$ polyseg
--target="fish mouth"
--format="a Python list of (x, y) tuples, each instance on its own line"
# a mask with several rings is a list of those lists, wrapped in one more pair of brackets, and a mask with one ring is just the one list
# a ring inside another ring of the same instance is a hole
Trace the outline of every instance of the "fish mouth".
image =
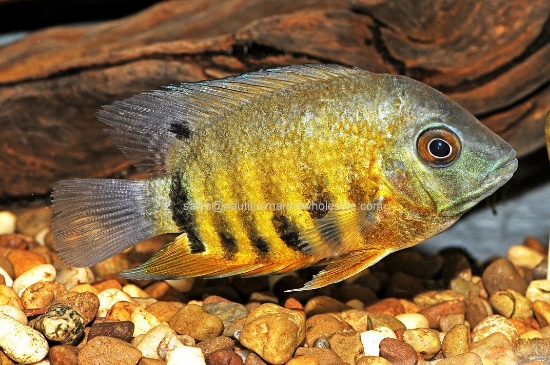
[(442, 212), (442, 215), (449, 217), (463, 214), (465, 212), (473, 207), (480, 201), (491, 195), (509, 180), (517, 169), (518, 165), (518, 161), (516, 157), (516, 153), (513, 149), (505, 158), (497, 162), (483, 180), (480, 187), (464, 197), (454, 202), (450, 208)]

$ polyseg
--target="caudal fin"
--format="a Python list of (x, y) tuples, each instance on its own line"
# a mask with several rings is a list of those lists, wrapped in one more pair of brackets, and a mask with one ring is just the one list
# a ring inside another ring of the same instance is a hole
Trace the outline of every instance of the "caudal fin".
[(156, 234), (153, 220), (147, 216), (146, 212), (148, 204), (147, 180), (81, 179), (60, 181), (55, 187), (53, 194), (53, 221), (52, 225), (54, 246), (62, 259), (68, 264), (75, 267), (90, 266), (110, 257)]

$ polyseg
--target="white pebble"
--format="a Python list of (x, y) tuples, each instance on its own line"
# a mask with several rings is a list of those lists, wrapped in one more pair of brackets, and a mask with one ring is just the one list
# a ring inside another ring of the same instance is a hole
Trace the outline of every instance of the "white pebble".
[(40, 282), (50, 282), (54, 280), (56, 276), (56, 271), (54, 266), (50, 264), (41, 264), (43, 265), (38, 265), (25, 272), (15, 279), (12, 287), (19, 297), (21, 296), (25, 289), (34, 284)]
[(132, 297), (134, 300), (135, 304), (139, 307), (143, 309), (145, 309), (150, 305), (156, 302), (158, 302), (158, 300), (154, 298), (148, 298)]
[(523, 245), (514, 245), (509, 248), (508, 252), (507, 257), (514, 265), (521, 267), (526, 267), (530, 269), (535, 268), (538, 264), (544, 260), (545, 255), (542, 254), (533, 249)]
[(529, 285), (526, 292), (526, 296), (532, 303), (538, 300), (550, 303), (550, 280), (544, 279), (540, 280), (533, 280)]
[(80, 268), (71, 268), (65, 269), (60, 271), (57, 276), (55, 281), (61, 284), (65, 285), (66, 289), (69, 290), (73, 287), (80, 284), (91, 283), (95, 280), (93, 273), (90, 268), (86, 267)]
[(7, 272), (1, 267), (0, 268), (0, 275), (2, 275), (4, 277), (5, 285), (9, 287), (12, 287), (13, 285), (13, 280)]
[(402, 322), (405, 325), (406, 329), (429, 328), (429, 322), (427, 318), (423, 315), (418, 313), (406, 313), (400, 314), (395, 316), (395, 318)]
[(100, 304), (97, 314), (97, 317), (106, 317), (109, 310), (115, 303), (123, 301), (129, 302), (133, 304), (134, 300), (127, 294), (120, 290), (115, 288), (110, 288), (100, 292), (97, 296), (99, 300)]
[(182, 345), (176, 347), (172, 350), (167, 352), (165, 360), (167, 363), (167, 365), (206, 365), (204, 356), (202, 352), (199, 348), (195, 347), (191, 347)]
[(149, 296), (146, 292), (137, 286), (133, 284), (126, 284), (122, 289), (123, 291), (132, 297), (137, 298), (148, 298)]
[(0, 336), (0, 347), (9, 358), (16, 362), (23, 364), (31, 364), (36, 363), (42, 360), (47, 356), (49, 347), (47, 341), (40, 332), (22, 324), (8, 315), (0, 314), (0, 332), (5, 335)]
[(13, 213), (9, 211), (0, 211), (0, 234), (3, 234), (12, 233), (15, 231), (17, 216)]
[(0, 314), (3, 314), (13, 318), (14, 319), (20, 323), (24, 325), (28, 325), (28, 320), (26, 315), (25, 314), (21, 309), (14, 307), (10, 305), (0, 305)]
[(10, 305), (20, 309), (23, 309), (22, 303), (19, 297), (15, 291), (10, 287), (3, 285), (0, 284), (0, 304), (5, 305)]
[(133, 336), (135, 337), (148, 332), (153, 328), (160, 325), (160, 321), (152, 314), (141, 308), (136, 307), (131, 315), (131, 320), (134, 324), (134, 331)]
[(45, 246), (45, 241), (46, 237), (50, 231), (50, 228), (46, 227), (47, 228), (44, 228), (37, 233), (35, 234), (34, 238), (37, 243), (42, 246)]
[(173, 288), (179, 291), (184, 293), (189, 291), (192, 289), (194, 282), (194, 278), (183, 278), (185, 279), (169, 280), (165, 280), (165, 282)]
[(364, 348), (364, 356), (379, 356), (380, 352), (379, 345), (382, 340), (387, 337), (385, 334), (377, 330), (368, 330), (360, 334), (360, 338)]
[(142, 336), (139, 336), (132, 341), (132, 343), (136, 348), (142, 352), (143, 357), (155, 359), (162, 359), (159, 353), (158, 354), (159, 345), (165, 337), (177, 337), (176, 332), (166, 324), (162, 324), (152, 329)]

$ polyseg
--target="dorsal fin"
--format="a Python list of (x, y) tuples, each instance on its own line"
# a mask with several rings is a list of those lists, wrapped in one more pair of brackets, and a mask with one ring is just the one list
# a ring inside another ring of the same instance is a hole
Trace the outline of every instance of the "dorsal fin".
[(328, 80), (364, 72), (358, 69), (335, 65), (310, 64), (312, 65), (296, 65), (260, 71), (216, 80), (182, 84), (178, 86), (168, 86), (163, 89), (139, 94), (127, 99), (103, 107), (98, 116), (100, 120), (113, 128), (108, 130), (110, 136), (127, 158), (142, 170), (154, 173), (172, 172), (169, 159), (170, 152), (175, 148), (185, 148), (188, 140), (199, 136), (201, 131), (217, 120), (221, 120), (229, 113), (234, 112), (263, 95), (287, 89), (300, 84)]

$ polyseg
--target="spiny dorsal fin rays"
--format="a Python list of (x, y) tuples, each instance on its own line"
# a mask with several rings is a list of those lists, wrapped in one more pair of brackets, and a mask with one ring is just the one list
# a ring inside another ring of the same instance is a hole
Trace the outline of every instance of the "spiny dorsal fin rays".
[(170, 86), (160, 90), (140, 94), (104, 107), (99, 113), (98, 118), (113, 129), (108, 130), (113, 140), (126, 157), (142, 170), (154, 173), (164, 173), (173, 171), (169, 161), (170, 151), (177, 149), (185, 151), (187, 139), (197, 137), (202, 130), (218, 120), (223, 119), (228, 113), (239, 110), (245, 105), (254, 102), (257, 98), (302, 84), (328, 80), (340, 77), (350, 76), (364, 71), (358, 69), (335, 65), (296, 65), (275, 69), (264, 70), (244, 75), (217, 80), (183, 84), (178, 86)]

